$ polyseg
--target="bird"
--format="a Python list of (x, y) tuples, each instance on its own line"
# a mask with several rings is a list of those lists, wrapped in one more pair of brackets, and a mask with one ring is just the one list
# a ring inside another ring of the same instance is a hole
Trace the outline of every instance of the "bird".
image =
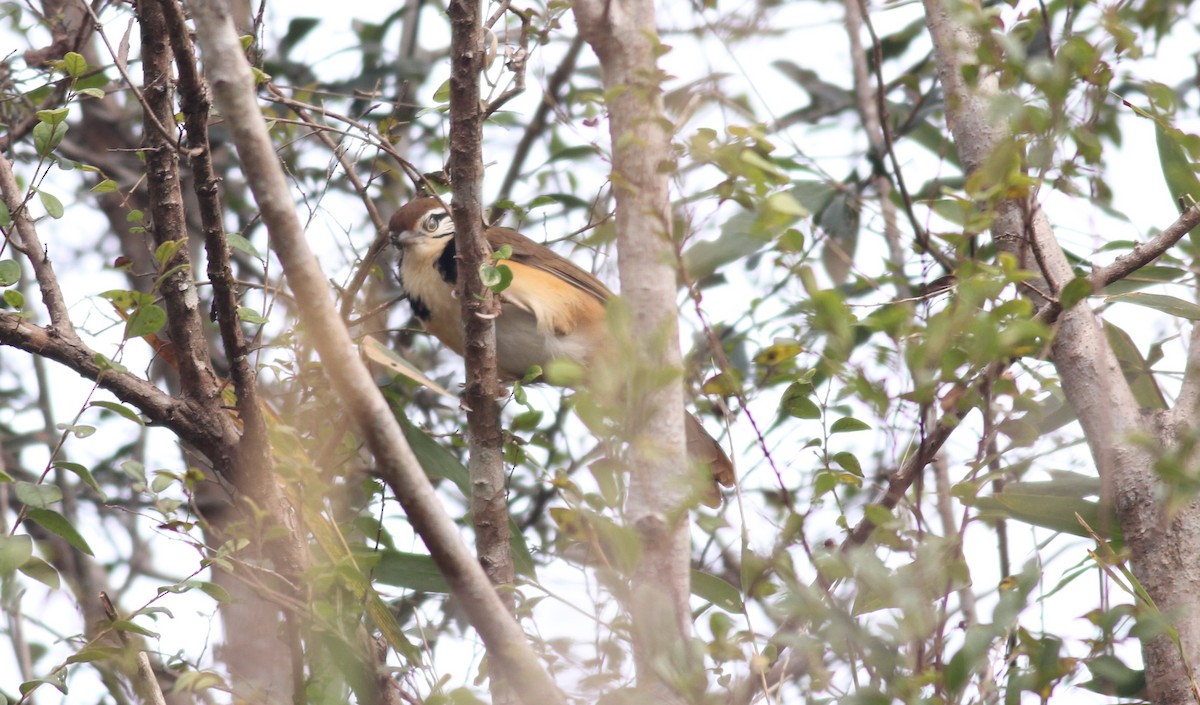
[[(568, 360), (586, 369), (610, 348), (605, 306), (615, 295), (599, 279), (559, 254), (512, 229), (492, 226), (484, 228), (484, 236), (494, 252), (509, 247), (512, 253), (503, 263), (512, 271), (511, 283), (499, 294), (502, 309), (495, 320), (497, 366), (504, 381), (521, 380), (535, 364), (545, 370), (553, 360)], [(458, 266), (454, 237), (456, 224), (440, 200), (433, 197), (418, 197), (401, 206), (389, 220), (389, 239), (399, 254), (398, 274), (414, 315), (430, 333), (456, 353), (463, 356), (464, 340), (461, 303), (456, 293)], [(710, 506), (719, 506), (721, 495), (718, 486), (733, 487), (736, 478), (730, 458), (694, 415), (686, 412), (685, 425), (688, 456), (692, 462), (707, 467), (715, 481), (711, 491), (703, 493), (701, 499)]]

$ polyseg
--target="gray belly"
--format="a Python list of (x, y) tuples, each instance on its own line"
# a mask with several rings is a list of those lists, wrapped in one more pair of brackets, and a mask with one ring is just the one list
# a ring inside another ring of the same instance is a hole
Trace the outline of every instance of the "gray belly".
[(532, 365), (538, 365), (544, 369), (552, 359), (567, 359), (585, 365), (590, 354), (590, 344), (579, 331), (561, 337), (539, 329), (534, 316), (523, 310), (510, 306), (505, 308), (497, 322), (497, 351), (498, 365), (503, 375), (510, 378), (521, 379)]

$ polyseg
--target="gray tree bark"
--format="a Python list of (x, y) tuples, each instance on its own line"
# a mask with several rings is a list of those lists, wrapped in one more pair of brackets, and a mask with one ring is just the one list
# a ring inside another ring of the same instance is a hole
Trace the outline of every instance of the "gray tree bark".
[(648, 374), (652, 380), (669, 374), (670, 382), (650, 385), (635, 399), (626, 400), (635, 423), (630, 425), (632, 474), (626, 514), (640, 537), (644, 557), (633, 575), (631, 595), (635, 657), (639, 688), (668, 703), (687, 699), (681, 689), (703, 693), (705, 681), (701, 660), (689, 650), (691, 632), (688, 515), (687, 506), (689, 473), (684, 443), (682, 387), (677, 373), (681, 366), (676, 302), (676, 259), (668, 188), (670, 125), (663, 112), (661, 73), (656, 63), (659, 44), (652, 0), (577, 0), (573, 10), (582, 35), (599, 57), (608, 101), (621, 295), (631, 310), (634, 336), (631, 375)]

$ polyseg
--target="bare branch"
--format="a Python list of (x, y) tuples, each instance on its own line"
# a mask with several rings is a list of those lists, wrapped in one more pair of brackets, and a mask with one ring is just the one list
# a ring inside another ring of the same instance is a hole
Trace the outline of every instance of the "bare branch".
[(0, 192), (9, 211), (17, 233), (19, 250), (29, 259), (39, 286), (42, 301), (47, 310), (51, 327), (56, 335), (73, 343), (80, 343), (72, 323), (47, 250), (42, 246), (26, 205), (28, 195), (19, 188), (12, 166), (6, 157), (0, 154)]
[[(878, 83), (874, 90), (871, 85), (867, 56), (860, 35), (866, 12), (861, 0), (844, 0), (846, 28), (850, 45), (850, 57), (853, 69), (855, 95), (858, 109), (869, 141), (874, 164), (882, 153), (890, 153), (891, 138), (884, 135), (884, 123), (888, 115), (882, 111), (886, 105), (885, 95), (876, 101), (876, 91), (882, 92), (882, 67), (876, 56), (876, 76)], [(881, 169), (873, 169), (871, 181), (879, 198), (879, 202), (883, 217), (883, 233), (888, 246), (891, 267), (896, 278), (897, 293), (901, 298), (911, 296), (911, 290), (904, 276), (905, 253), (896, 221), (896, 209), (891, 200), (891, 183)], [(912, 225), (920, 243), (923, 231), (917, 228), (915, 220)]]
[(1092, 286), (1092, 290), (1097, 292), (1107, 286), (1128, 276), (1144, 266), (1148, 265), (1170, 249), (1200, 223), (1200, 207), (1193, 205), (1183, 212), (1172, 224), (1145, 243), (1139, 243), (1129, 252), (1116, 258), (1113, 262), (1093, 271), (1088, 278)]
[[(179, 135), (168, 130), (166, 124), (174, 124), (173, 119), (164, 121), (148, 101), (143, 91), (130, 78), (125, 63), (111, 44), (103, 28), (103, 24), (86, 0), (78, 0), (92, 18), (96, 31), (105, 45), (117, 69), (125, 83), (143, 108), (147, 130), (156, 132), (161, 139), (173, 149), (177, 149), (179, 142)], [(149, 83), (143, 83), (143, 88), (151, 87)], [(145, 38), (143, 34), (143, 48), (146, 44)], [(139, 23), (141, 18), (139, 12)]]
[(314, 134), (335, 156), (355, 191), (359, 196), (375, 229), (376, 236), (363, 258), (350, 283), (342, 293), (340, 312), (343, 320), (349, 320), (357, 295), (369, 275), (373, 262), (388, 244), (387, 225), (378, 211), (365, 183), (361, 179), (352, 161), (347, 158), (345, 150), (328, 135), (330, 131), (317, 121), (310, 111), (302, 104), (292, 100), (284, 94), (273, 84), (267, 84), (267, 91), (277, 100), (292, 109), (304, 124), (314, 128)]
[(0, 313), (0, 343), (59, 362), (83, 377), (95, 381), (123, 401), (136, 407), (154, 422), (168, 427), (183, 440), (198, 447), (211, 447), (218, 444), (231, 443), (236, 439), (236, 430), (225, 414), (226, 422), (206, 416), (193, 400), (174, 398), (161, 390), (150, 382), (102, 363), (105, 358), (90, 349), (77, 339), (66, 339), (51, 329), (43, 328), (10, 313)]
[[(550, 114), (557, 106), (562, 91), (575, 71), (576, 62), (584, 43), (582, 36), (575, 36), (564, 57), (547, 82), (542, 99), (538, 107), (511, 156), (508, 169), (502, 182), (497, 201), (509, 200), (513, 188), (521, 174), (534, 142), (543, 135), (549, 123)], [(494, 208), (488, 218), (489, 222), (497, 222), (502, 214)]]

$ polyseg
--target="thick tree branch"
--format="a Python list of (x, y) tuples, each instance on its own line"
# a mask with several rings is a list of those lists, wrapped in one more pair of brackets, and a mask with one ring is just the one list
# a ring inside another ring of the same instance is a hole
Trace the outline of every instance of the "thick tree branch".
[[(616, 198), (616, 218), (621, 295), (628, 303), (633, 318), (632, 368), (616, 372), (632, 379), (663, 379), (665, 372), (676, 373), (682, 366), (678, 337), (675, 260), (668, 178), (670, 123), (664, 115), (661, 82), (664, 76), (655, 62), (659, 48), (653, 0), (577, 0), (573, 9), (581, 33), (599, 56), (608, 103), (613, 169), (610, 177)], [(705, 673), (686, 645), (691, 634), (690, 589), (690, 547), (687, 506), (690, 472), (684, 446), (682, 383), (678, 374), (671, 374), (669, 382), (657, 382), (627, 401), (634, 427), (627, 429), (631, 443), (631, 481), (626, 513), (639, 535), (644, 553), (632, 579), (631, 602), (635, 659), (640, 689), (666, 702), (680, 702), (705, 691)], [(670, 661), (677, 672), (666, 674), (660, 665)]]
[[(275, 524), (288, 530), (283, 546), (269, 545), (261, 548), (273, 559), (288, 584), (304, 585), (301, 575), (307, 563), (307, 551), (302, 537), (290, 523), (291, 513), (274, 477), (274, 462), (263, 405), (240, 319), (237, 283), (233, 275), (223, 217), (224, 209), (208, 136), (210, 105), (207, 87), (199, 72), (195, 48), (179, 0), (153, 0), (161, 9), (180, 84), (181, 107), (188, 142), (193, 185), (203, 231), (209, 281), (212, 287), (212, 306), (235, 395), (242, 433), (233, 453), (234, 483), (260, 506), (268, 509)], [(304, 685), (293, 676), (303, 670), (303, 651), (299, 643), (295, 610), (285, 608), (287, 623), (280, 627), (278, 610), (264, 607), (261, 594), (235, 605), (222, 604), (222, 617), (231, 634), (222, 651), (240, 693), (302, 693)], [(288, 650), (291, 670), (281, 667), (284, 659), (267, 657)], [(224, 528), (220, 520), (211, 523), (219, 531)]]
[(325, 277), (307, 243), (253, 90), (253, 79), (240, 46), (227, 2), (213, 0), (191, 3), (207, 73), (217, 105), (229, 126), (244, 170), (291, 288), (296, 292), (299, 311), (333, 386), (364, 436), (385, 481), (389, 484), (468, 616), (511, 683), (529, 703), (563, 703), (563, 697), (543, 669), (518, 624), (511, 617), (459, 534), (458, 527), (445, 511), (402, 434), (388, 406), (359, 357), (329, 295)]
[(175, 246), (174, 254), (158, 265), (164, 277), (159, 288), (167, 314), (167, 328), (175, 350), (183, 395), (216, 407), (220, 407), (218, 378), (212, 368), (188, 247), (181, 245), (187, 241), (188, 234), (179, 173), (179, 159), (174, 142), (152, 126), (174, 121), (174, 96), (168, 32), (161, 6), (158, 2), (143, 2), (136, 5), (142, 45), (144, 128), (151, 222), (149, 229), (159, 250), (171, 244)]
[(199, 73), (195, 51), (179, 0), (159, 0), (162, 9), (179, 79), (181, 104), (191, 156), (194, 190), (198, 201), (207, 257), (207, 273), (213, 289), (213, 303), (230, 374), (236, 394), (238, 414), (244, 425), (243, 443), (249, 443), (259, 448), (259, 464), (265, 467), (269, 450), (264, 419), (255, 376), (250, 364), (247, 345), (238, 314), (238, 289), (231, 268), (229, 247), (223, 222), (223, 211), (219, 189), (220, 179), (214, 171), (207, 129), (210, 105), (207, 87)]
[[(476, 537), (476, 555), (493, 585), (510, 586), (514, 579), (499, 403), (501, 392), (498, 379), (495, 320), (500, 311), (499, 298), (481, 281), (480, 268), (488, 262), (492, 251), (483, 235), (481, 186), (483, 174), (482, 145), (483, 114), (480, 96), (483, 61), (480, 0), (451, 0), (448, 11), (452, 28), (450, 91), (450, 148), (449, 169), (453, 191), (452, 214), (454, 219), (459, 293), (464, 329), (466, 382), (463, 399), (467, 411), (472, 522)], [(513, 703), (510, 674), (500, 670), (501, 679), (491, 679), (490, 687), (494, 703)], [(511, 590), (500, 593), (508, 609), (513, 610)]]
[(187, 443), (200, 447), (231, 443), (236, 437), (232, 425), (211, 423), (193, 400), (172, 397), (148, 381), (125, 372), (100, 365), (102, 357), (78, 340), (67, 340), (51, 329), (41, 327), (10, 313), (0, 313), (0, 343), (58, 362), (85, 378), (98, 382), (101, 387), (111, 392), (119, 399), (134, 406), (153, 422), (169, 428)]

